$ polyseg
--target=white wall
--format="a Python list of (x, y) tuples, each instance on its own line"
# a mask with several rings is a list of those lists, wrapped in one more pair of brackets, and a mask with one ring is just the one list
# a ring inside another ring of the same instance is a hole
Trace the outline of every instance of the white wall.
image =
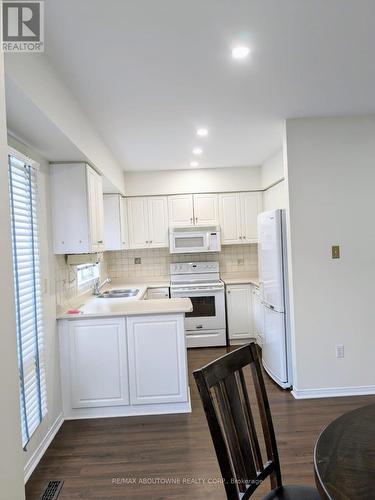
[(287, 196), (287, 192), (286, 181), (284, 180), (269, 188), (263, 192), (263, 211), (278, 209), (287, 208), (288, 203)]
[(137, 172), (125, 172), (125, 187), (127, 196), (192, 193), (211, 192), (243, 191), (248, 190), (257, 190), (261, 189), (261, 171), (260, 167), (235, 167), (231, 168), (195, 169), (184, 170)]
[(285, 175), (284, 168), (284, 154), (283, 149), (281, 149), (265, 161), (261, 167), (261, 176), (262, 186), (265, 190), (263, 193), (263, 210), (266, 211), (281, 208), (287, 208), (287, 189), (286, 182), (284, 179)]
[(24, 499), (23, 471), (19, 398), (18, 367), (17, 356), (13, 280), (10, 222), (8, 187), (7, 147), (4, 84), (3, 54), (0, 54), (0, 213), (1, 227), (0, 250), (0, 292), (1, 346), (0, 381), (1, 415), (0, 422), (0, 500), (20, 500)]
[[(314, 395), (314, 389), (334, 388), (333, 393), (375, 391), (374, 355), (375, 351), (375, 316), (373, 312), (375, 273), (375, 233), (374, 224), (375, 202), (375, 115), (367, 117), (320, 118), (287, 120), (286, 128), (288, 184), (289, 188), (291, 281), (294, 307), (293, 335), (294, 339), (295, 387), (298, 395)], [(341, 260), (331, 260), (331, 245), (341, 245)], [(345, 359), (335, 359), (335, 344), (345, 344)]]
[[(48, 63), (46, 57), (41, 54), (7, 54), (6, 59), (6, 72), (8, 77), (15, 82), (18, 87), (49, 120), (83, 153), (90, 163), (96, 167), (108, 180), (113, 185), (122, 193), (124, 193), (124, 173), (122, 169), (116, 162), (112, 155), (92, 126), (89, 120), (80, 108), (79, 103), (74, 99), (69, 91), (63, 84), (61, 80)], [(66, 160), (74, 160), (74, 158), (66, 158)]]
[(284, 161), (283, 150), (282, 148), (271, 156), (262, 164), (261, 169), (261, 178), (262, 188), (266, 189), (275, 183), (281, 180), (285, 177), (284, 166)]
[(58, 341), (56, 329), (56, 308), (55, 285), (55, 257), (52, 250), (52, 236), (49, 179), (49, 168), (48, 161), (33, 150), (23, 145), (12, 137), (8, 137), (8, 142), (11, 147), (28, 156), (40, 164), (38, 181), (40, 233), (40, 248), (42, 279), (42, 284), (47, 278), (47, 289), (43, 295), (43, 330), (44, 334), (48, 413), (32, 437), (23, 456), (26, 478), (30, 473), (32, 468), (35, 464), (35, 458), (34, 453), (43, 445), (46, 438), (62, 422), (62, 409), (60, 383)]

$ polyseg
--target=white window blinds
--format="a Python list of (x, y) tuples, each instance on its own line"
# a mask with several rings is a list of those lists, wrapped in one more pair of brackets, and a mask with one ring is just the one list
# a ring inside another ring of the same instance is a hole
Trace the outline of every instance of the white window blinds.
[(38, 219), (37, 170), (31, 163), (10, 154), (8, 157), (13, 259), (18, 357), (20, 388), (20, 396), (22, 439), (24, 448), (42, 420), (47, 410), (46, 405), (46, 390), (43, 348), (43, 337), (39, 242)]

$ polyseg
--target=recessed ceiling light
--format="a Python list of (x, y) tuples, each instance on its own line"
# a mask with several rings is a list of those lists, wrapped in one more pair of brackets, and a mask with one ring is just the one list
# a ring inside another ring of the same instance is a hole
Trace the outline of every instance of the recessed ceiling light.
[(193, 149), (192, 152), (193, 154), (198, 156), (202, 155), (203, 151), (201, 148), (197, 147)]
[(201, 137), (206, 137), (208, 134), (208, 129), (206, 128), (198, 128), (197, 131), (197, 135)]
[(190, 166), (193, 167), (198, 167), (199, 165), (200, 164), (196, 161), (192, 161), (191, 163), (190, 161)]
[(249, 55), (250, 51), (249, 47), (245, 46), (237, 46), (232, 49), (232, 57), (235, 59), (244, 59)]

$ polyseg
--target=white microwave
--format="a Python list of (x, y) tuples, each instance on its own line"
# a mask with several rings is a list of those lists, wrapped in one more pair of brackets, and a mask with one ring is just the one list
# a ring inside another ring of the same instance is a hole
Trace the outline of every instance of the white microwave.
[(187, 253), (210, 252), (217, 252), (221, 250), (220, 234), (220, 230), (218, 226), (206, 227), (191, 227), (170, 228), (170, 253)]

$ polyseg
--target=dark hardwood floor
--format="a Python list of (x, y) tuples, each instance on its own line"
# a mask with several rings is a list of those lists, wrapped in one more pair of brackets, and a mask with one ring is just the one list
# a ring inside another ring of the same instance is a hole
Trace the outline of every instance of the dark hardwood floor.
[[(48, 480), (62, 479), (66, 481), (58, 500), (83, 499), (150, 499), (154, 500), (169, 499), (206, 499), (225, 500), (224, 488), (220, 483), (220, 474), (203, 411), (191, 372), (225, 353), (224, 347), (189, 350), (189, 373), (193, 412), (188, 415), (155, 416), (66, 421), (60, 430), (26, 485), (26, 500), (37, 500)], [(313, 448), (320, 431), (333, 419), (345, 412), (375, 401), (375, 397), (371, 396), (306, 400), (296, 400), (286, 391), (280, 389), (266, 376), (266, 381), (277, 439), (284, 483), (313, 485)], [(269, 481), (258, 489), (254, 498), (260, 498), (269, 490)]]

